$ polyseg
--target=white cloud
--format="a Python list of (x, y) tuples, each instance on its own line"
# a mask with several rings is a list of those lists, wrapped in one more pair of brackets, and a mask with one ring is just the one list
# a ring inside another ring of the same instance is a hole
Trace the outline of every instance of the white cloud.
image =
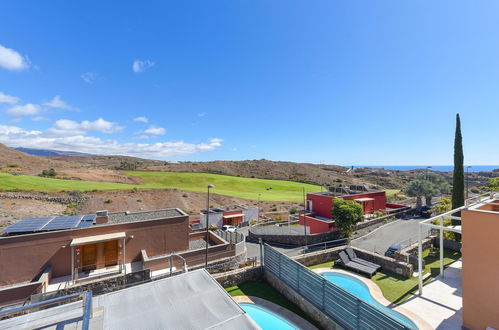
[(0, 93), (0, 103), (15, 104), (19, 102), (19, 98), (17, 97), (12, 96), (5, 94), (1, 92)]
[(133, 64), (132, 65), (132, 70), (136, 73), (144, 72), (146, 70), (150, 68), (156, 64), (152, 61), (148, 60), (134, 60)]
[(144, 132), (144, 133), (154, 135), (163, 135), (166, 133), (166, 129), (161, 127), (158, 127), (154, 125), (150, 125)]
[(79, 123), (75, 121), (66, 119), (61, 119), (56, 121), (52, 127), (47, 130), (47, 133), (51, 135), (56, 135), (73, 136), (82, 135), (88, 132), (95, 131), (107, 134), (110, 134), (118, 132), (124, 129), (124, 127), (120, 126), (116, 123), (107, 121), (102, 118), (92, 121), (94, 122), (86, 120)]
[(64, 101), (63, 101), (59, 95), (56, 95), (52, 100), (47, 102), (43, 103), (43, 105), (52, 108), (68, 110), (74, 109), (73, 106), (70, 105)]
[(148, 121), (149, 121), (147, 117), (143, 116), (140, 116), (135, 118), (134, 117), (133, 121), (138, 122), (148, 123)]
[(11, 116), (24, 116), (35, 115), (40, 113), (44, 111), (43, 110), (39, 105), (33, 104), (27, 104), (23, 105), (17, 105), (10, 108), (4, 113)]
[(93, 72), (87, 72), (83, 74), (82, 73), (81, 77), (83, 80), (85, 82), (89, 84), (93, 84), (94, 81), (97, 80), (98, 76), (97, 73)]
[(43, 121), (50, 120), (49, 118), (41, 116), (35, 116), (37, 117), (32, 117), (31, 120), (34, 121)]
[(169, 141), (153, 143), (122, 143), (112, 139), (103, 139), (95, 137), (82, 135), (60, 136), (54, 135), (47, 131), (28, 131), (15, 126), (0, 125), (0, 142), (13, 147), (39, 148), (76, 151), (94, 154), (109, 155), (126, 155), (140, 157), (148, 157), (161, 159), (167, 157), (192, 154), (212, 150), (222, 145), (222, 139), (213, 138), (203, 143), (187, 143), (183, 141)]
[(0, 45), (0, 68), (2, 68), (13, 71), (20, 71), (29, 68), (29, 61), (15, 50)]

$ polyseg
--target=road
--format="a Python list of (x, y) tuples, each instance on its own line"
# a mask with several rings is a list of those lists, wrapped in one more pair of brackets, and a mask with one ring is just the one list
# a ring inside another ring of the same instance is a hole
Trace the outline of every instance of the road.
[[(418, 218), (414, 218), (412, 219), (399, 219), (383, 226), (361, 237), (351, 241), (352, 246), (360, 248), (381, 254), (384, 254), (391, 244), (400, 243), (407, 245), (411, 244), (417, 241), (418, 237), (419, 223), (426, 219)], [(427, 234), (429, 230), (425, 228), (423, 234)]]
[[(301, 254), (302, 247), (285, 247), (281, 245), (273, 244), (269, 244), (277, 250), (289, 256), (295, 256)], [(257, 257), (257, 260), (260, 260), (260, 244), (246, 241), (247, 257), (250, 258)], [(244, 234), (246, 238), (248, 234), (249, 227), (238, 228), (238, 232)]]

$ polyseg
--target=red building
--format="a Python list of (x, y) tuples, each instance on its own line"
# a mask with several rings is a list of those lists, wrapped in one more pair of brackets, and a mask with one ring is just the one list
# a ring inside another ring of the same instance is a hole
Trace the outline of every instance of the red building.
[[(396, 204), (386, 203), (386, 195), (385, 191), (375, 190), (368, 190), (365, 186), (355, 185), (351, 185), (347, 187), (328, 187), (328, 191), (322, 192), (308, 193), (307, 195), (305, 216), (306, 220), (306, 226), (310, 228), (310, 234), (322, 233), (336, 229), (332, 208), (335, 198), (341, 198), (345, 200), (353, 200), (361, 204), (365, 214), (371, 214), (377, 211), (384, 211), (388, 213), (392, 213), (405, 207), (405, 206)], [(305, 225), (303, 211), (300, 216), (300, 224)]]

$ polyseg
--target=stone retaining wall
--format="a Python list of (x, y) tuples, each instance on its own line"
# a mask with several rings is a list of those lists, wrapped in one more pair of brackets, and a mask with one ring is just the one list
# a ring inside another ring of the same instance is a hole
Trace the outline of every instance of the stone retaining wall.
[(413, 265), (405, 262), (399, 261), (395, 259), (383, 256), (369, 251), (354, 247), (352, 247), (358, 257), (377, 264), (381, 266), (382, 269), (401, 275), (408, 278), (412, 277), (414, 270)]
[[(263, 242), (280, 244), (287, 245), (303, 246), (307, 244), (305, 244), (305, 235), (272, 235), (256, 234), (249, 231), (248, 240), (257, 242), (261, 238)], [(316, 234), (307, 235), (306, 243), (309, 245), (330, 241), (338, 239), (339, 235), (339, 231), (331, 231), (331, 232)]]
[(250, 267), (239, 269), (218, 274), (211, 274), (218, 282), (221, 286), (225, 288), (238, 285), (245, 282), (250, 281), (254, 281), (258, 280), (262, 278), (262, 269), (261, 265), (256, 267)]
[[(444, 248), (447, 249), (460, 252), (461, 251), (462, 243), (456, 241), (444, 239)], [(440, 245), (440, 241), (438, 237), (435, 237), (434, 240), (433, 245), (437, 247), (441, 246)]]
[(73, 203), (79, 203), (85, 201), (90, 198), (86, 196), (73, 196), (69, 195), (63, 196), (48, 196), (40, 195), (24, 194), (13, 192), (6, 192), (4, 193), (0, 193), (0, 198), (7, 199), (27, 199), (44, 201), (64, 204)]

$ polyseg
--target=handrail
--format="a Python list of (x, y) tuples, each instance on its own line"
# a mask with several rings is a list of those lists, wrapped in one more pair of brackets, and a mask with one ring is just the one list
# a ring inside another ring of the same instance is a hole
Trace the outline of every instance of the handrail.
[(92, 312), (92, 291), (82, 291), (75, 293), (46, 300), (23, 306), (14, 308), (8, 310), (0, 311), (0, 319), (6, 318), (22, 311), (25, 311), (33, 308), (38, 307), (49, 305), (60, 301), (65, 300), (72, 298), (77, 297), (81, 298), (83, 302), (82, 329), (87, 330), (89, 329), (89, 324)]

